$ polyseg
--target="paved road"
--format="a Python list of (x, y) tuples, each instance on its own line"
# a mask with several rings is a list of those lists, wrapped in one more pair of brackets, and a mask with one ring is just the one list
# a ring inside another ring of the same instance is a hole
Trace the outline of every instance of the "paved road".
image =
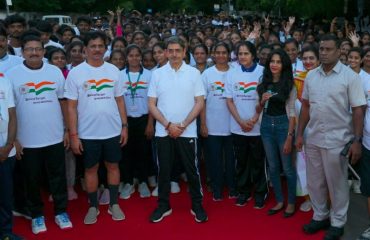
[(342, 239), (343, 240), (355, 240), (365, 229), (369, 227), (370, 221), (367, 211), (367, 202), (365, 197), (361, 195), (357, 194), (351, 193), (351, 199), (349, 208), (348, 219), (345, 229), (345, 233)]

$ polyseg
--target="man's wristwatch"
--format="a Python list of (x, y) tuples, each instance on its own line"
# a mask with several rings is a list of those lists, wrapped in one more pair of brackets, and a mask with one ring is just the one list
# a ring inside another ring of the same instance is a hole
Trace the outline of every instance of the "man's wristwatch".
[(122, 123), (122, 128), (128, 128), (128, 123)]
[(362, 141), (362, 136), (355, 136), (352, 140), (353, 142), (357, 142), (361, 143)]

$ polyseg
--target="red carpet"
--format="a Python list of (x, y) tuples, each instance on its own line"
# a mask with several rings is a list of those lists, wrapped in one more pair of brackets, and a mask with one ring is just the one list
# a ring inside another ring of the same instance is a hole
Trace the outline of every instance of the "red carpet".
[(303, 213), (298, 210), (294, 216), (288, 219), (284, 219), (281, 213), (274, 216), (267, 216), (267, 210), (275, 204), (271, 195), (264, 210), (257, 210), (253, 208), (253, 202), (249, 202), (246, 207), (238, 207), (234, 205), (234, 200), (225, 199), (220, 202), (214, 202), (210, 193), (205, 191), (204, 205), (209, 217), (209, 221), (201, 224), (195, 222), (193, 217), (190, 213), (190, 198), (183, 184), (181, 193), (171, 195), (172, 214), (159, 223), (149, 223), (149, 216), (156, 206), (156, 198), (141, 199), (137, 192), (128, 200), (120, 200), (119, 204), (126, 215), (126, 220), (115, 223), (107, 212), (107, 206), (101, 206), (98, 221), (95, 225), (88, 226), (83, 224), (84, 215), (88, 207), (86, 195), (81, 192), (78, 200), (70, 201), (68, 212), (74, 225), (73, 229), (62, 231), (55, 225), (52, 209), (52, 204), (47, 202), (45, 211), (46, 223), (48, 232), (36, 235), (31, 232), (30, 221), (20, 218), (15, 218), (15, 232), (29, 240), (94, 240), (107, 239), (114, 240), (118, 239), (137, 240), (149, 239), (154, 240), (221, 240), (260, 240), (271, 239), (278, 240), (323, 239), (323, 232), (310, 236), (305, 235), (302, 231), (302, 225), (310, 220), (312, 213)]

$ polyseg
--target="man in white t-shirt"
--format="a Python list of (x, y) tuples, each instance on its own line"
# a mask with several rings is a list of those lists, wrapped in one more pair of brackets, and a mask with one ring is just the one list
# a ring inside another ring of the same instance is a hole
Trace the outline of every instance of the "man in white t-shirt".
[(15, 164), (15, 152), (14, 143), (16, 136), (16, 130), (17, 124), (14, 100), (11, 84), (8, 79), (4, 78), (3, 74), (0, 74), (0, 147), (0, 220), (0, 239), (11, 239), (18, 240), (23, 239), (12, 233), (12, 229), (13, 225), (12, 221), (13, 189), (13, 172)]
[(153, 72), (148, 92), (149, 102), (148, 100), (149, 111), (157, 121), (155, 134), (156, 138), (159, 168), (158, 185), (158, 206), (150, 217), (150, 222), (158, 222), (172, 213), (169, 201), (170, 183), (171, 173), (172, 167), (175, 163), (176, 155), (182, 161), (188, 180), (190, 193), (192, 200), (192, 206), (191, 213), (194, 215), (197, 222), (204, 222), (208, 220), (207, 215), (202, 206), (202, 199), (203, 197), (198, 167), (197, 150), (197, 128), (195, 118), (197, 117), (204, 106), (204, 97), (205, 93), (200, 73), (197, 69), (191, 67), (183, 62), (186, 52), (185, 43), (177, 37), (170, 37), (167, 41), (166, 54), (169, 60), (167, 64)]
[(67, 205), (67, 197), (65, 167), (65, 159), (64, 150), (69, 144), (67, 136), (64, 132), (63, 127), (64, 114), (66, 109), (63, 99), (64, 78), (59, 68), (48, 64), (43, 63), (44, 48), (39, 37), (35, 35), (30, 34), (23, 37), (22, 48), (22, 53), (25, 59), (24, 63), (17, 66), (11, 69), (6, 73), (12, 85), (15, 99), (17, 116), (17, 155), (22, 158), (22, 166), (26, 184), (27, 205), (32, 218), (32, 230), (34, 234), (46, 231), (43, 209), (43, 204), (40, 192), (42, 180), (43, 167), (46, 167), (50, 190), (54, 203), (55, 221), (61, 229), (73, 228), (66, 211)]
[(11, 55), (8, 54), (8, 43), (6, 30), (2, 27), (0, 27), (0, 73), (6, 73), (4, 72), (10, 69), (10, 68), (22, 63), (23, 62), (23, 58), (17, 56)]
[(113, 65), (104, 61), (103, 57), (106, 50), (106, 35), (101, 32), (90, 32), (85, 35), (84, 41), (85, 47), (86, 61), (71, 70), (67, 78), (65, 88), (65, 96), (68, 100), (68, 110), (71, 144), (72, 149), (75, 154), (83, 154), (85, 171), (86, 188), (90, 203), (90, 207), (84, 219), (84, 224), (93, 224), (97, 221), (97, 217), (99, 213), (97, 199), (98, 177), (97, 173), (101, 155), (107, 169), (110, 198), (108, 213), (112, 215), (112, 219), (116, 221), (124, 220), (125, 216), (118, 204), (118, 188), (120, 180), (120, 174), (118, 164), (121, 159), (121, 147), (127, 143), (127, 120), (123, 96), (124, 89), (120, 71)]

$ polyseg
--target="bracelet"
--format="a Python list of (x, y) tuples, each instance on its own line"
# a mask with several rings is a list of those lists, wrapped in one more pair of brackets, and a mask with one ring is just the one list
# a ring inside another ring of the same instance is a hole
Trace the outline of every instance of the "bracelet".
[(168, 130), (170, 126), (172, 123), (170, 122), (168, 122), (167, 127), (166, 125), (165, 130)]

